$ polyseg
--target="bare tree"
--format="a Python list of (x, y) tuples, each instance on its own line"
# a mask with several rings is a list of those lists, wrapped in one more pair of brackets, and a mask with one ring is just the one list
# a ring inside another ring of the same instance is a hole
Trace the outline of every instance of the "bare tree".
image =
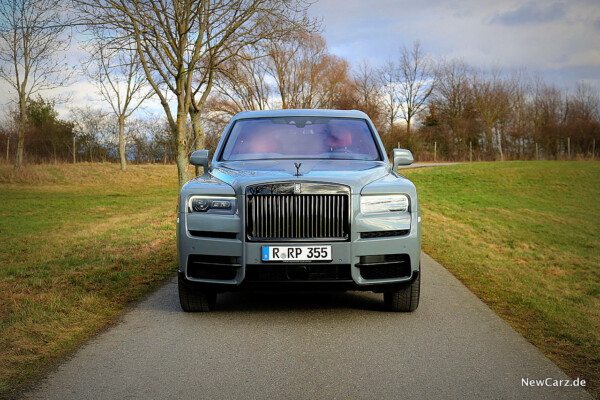
[(277, 105), (277, 100), (281, 101), (281, 106), (292, 108), (339, 108), (341, 98), (350, 91), (349, 65), (346, 60), (328, 53), (324, 40), (320, 35), (303, 32), (296, 32), (284, 38), (254, 47), (249, 51), (245, 51), (234, 61), (227, 63), (227, 67), (220, 71), (214, 82), (216, 91), (205, 105), (206, 110), (214, 114), (202, 120), (215, 126), (215, 112), (233, 115), (244, 110), (258, 110), (269, 109)]
[(294, 35), (290, 34), (276, 41), (272, 41), (266, 44), (266, 50), (269, 58), (268, 69), (270, 75), (274, 77), (281, 101), (281, 109), (287, 109), (292, 108), (289, 103), (295, 88), (298, 83), (296, 78), (298, 74), (293, 69), (297, 66), (293, 61), (295, 56), (300, 50), (302, 45), (301, 41), (295, 39)]
[[(302, 0), (234, 0), (230, 1), (210, 0), (183, 0), (175, 2), (161, 2), (146, 0), (75, 0), (89, 24), (103, 29), (105, 37), (111, 35), (116, 40), (128, 39), (134, 42), (147, 79), (161, 103), (177, 144), (176, 159), (180, 187), (189, 179), (188, 166), (188, 152), (193, 149), (204, 147), (204, 134), (201, 123), (204, 105), (213, 87), (215, 77), (222, 66), (248, 46), (279, 36), (291, 30), (309, 26), (310, 22), (304, 12), (307, 6)], [(189, 136), (187, 124), (188, 113), (192, 121), (193, 131)], [(172, 103), (176, 103), (176, 111), (172, 110)]]
[(270, 108), (270, 102), (271, 88), (267, 81), (270, 77), (267, 71), (267, 58), (260, 51), (255, 50), (242, 52), (237, 60), (231, 60), (223, 65), (219, 75), (215, 79), (214, 83), (216, 91), (216, 96), (213, 96), (210, 109), (213, 111), (220, 111), (232, 115), (245, 110), (264, 110)]
[(348, 97), (352, 87), (351, 73), (349, 64), (344, 58), (329, 54), (323, 58), (324, 66), (319, 84), (319, 89), (318, 98), (316, 101), (317, 107), (328, 108), (346, 108), (343, 104), (343, 98)]
[(379, 79), (383, 96), (382, 98), (388, 124), (388, 130), (387, 132), (390, 137), (394, 135), (394, 124), (400, 112), (402, 104), (399, 99), (399, 84), (400, 79), (398, 66), (393, 60), (388, 60), (379, 70)]
[(302, 32), (293, 32), (278, 40), (271, 41), (267, 44), (268, 64), (269, 72), (275, 80), (277, 88), (281, 98), (282, 108), (313, 108), (318, 106), (320, 83), (324, 75), (328, 55), (326, 42), (321, 35), (314, 33)]
[(0, 146), (5, 145), (4, 152), (1, 154), (5, 154), (6, 158), (6, 163), (9, 164), (10, 162), (10, 154), (11, 142), (13, 142), (17, 135), (17, 128), (18, 112), (12, 107), (8, 107), (10, 108), (5, 109), (5, 112), (0, 121), (0, 136), (2, 137), (2, 141), (0, 141)]
[(137, 53), (134, 47), (127, 45), (123, 48), (113, 49), (106, 46), (101, 37), (97, 37), (90, 49), (90, 63), (86, 70), (87, 75), (91, 77), (101, 96), (110, 106), (118, 121), (119, 129), (119, 153), (121, 170), (126, 171), (126, 155), (125, 122), (142, 104), (146, 100), (154, 94), (148, 83)]
[(574, 94), (572, 97), (572, 103), (575, 105), (577, 112), (579, 118), (590, 120), (598, 119), (600, 116), (600, 95), (597, 88), (584, 81), (579, 81), (576, 85), (576, 89)]
[[(193, 141), (197, 150), (205, 148), (205, 134), (202, 123), (202, 118), (204, 107), (214, 85), (215, 80), (222, 72), (227, 70), (227, 64), (233, 62), (243, 62), (247, 49), (262, 47), (266, 44), (289, 35), (293, 32), (300, 34), (316, 30), (316, 23), (307, 18), (305, 12), (310, 3), (305, 0), (236, 0), (225, 2), (218, 0), (200, 0), (203, 10), (205, 19), (203, 28), (206, 39), (200, 52), (201, 64), (196, 68), (189, 112), (193, 130)], [(199, 173), (198, 166), (195, 174)]]
[(63, 19), (62, 0), (3, 0), (0, 4), (0, 78), (6, 81), (15, 91), (17, 95), (18, 111), (18, 138), (15, 167), (20, 169), (23, 164), (25, 131), (27, 120), (27, 103), (33, 95), (42, 91), (62, 86), (67, 80), (66, 70), (63, 58), (59, 57), (60, 53), (69, 47), (70, 36), (66, 34), (67, 26)]
[[(214, 82), (223, 98), (219, 101), (213, 101), (213, 105), (219, 104), (230, 113), (236, 112), (241, 109), (264, 109), (272, 107), (270, 97), (278, 95), (282, 108), (308, 108), (333, 107), (337, 93), (348, 80), (349, 70), (348, 63), (344, 60), (328, 53), (325, 40), (320, 34), (301, 31), (291, 33), (280, 39), (269, 41), (262, 46), (257, 46), (252, 53), (243, 53), (224, 73), (225, 79), (220, 77)], [(272, 80), (274, 85), (267, 84)]]
[(528, 135), (533, 129), (533, 125), (531, 119), (531, 108), (528, 103), (531, 92), (531, 83), (530, 78), (524, 71), (520, 70), (515, 72), (509, 77), (507, 86), (511, 89), (509, 101), (510, 103), (509, 109), (507, 138), (508, 152), (512, 153), (519, 158), (523, 158), (529, 141)]
[(560, 152), (561, 124), (567, 112), (567, 107), (560, 90), (554, 86), (546, 84), (539, 76), (535, 77), (533, 89), (534, 93), (533, 106), (533, 118), (535, 130), (535, 136), (536, 140), (542, 142), (543, 148), (549, 156), (552, 152), (558, 159)]
[(465, 150), (470, 149), (474, 141), (477, 146), (476, 137), (472, 137), (469, 128), (473, 125), (474, 113), (471, 95), (470, 84), (470, 80), (471, 68), (467, 64), (460, 60), (440, 61), (435, 69), (436, 83), (434, 90), (429, 100), (431, 105), (434, 106), (438, 114), (440, 121), (449, 132), (449, 136), (455, 138), (456, 143), (461, 145)]
[(432, 71), (432, 63), (428, 57), (423, 53), (420, 43), (416, 41), (411, 49), (403, 47), (401, 51), (399, 63), (400, 80), (399, 89), (399, 97), (402, 104), (401, 111), (403, 117), (407, 125), (406, 130), (408, 135), (410, 135), (411, 125), (414, 118), (423, 108), (434, 87), (434, 83)]
[(569, 112), (567, 124), (565, 131), (568, 132), (570, 144), (574, 154), (578, 153), (582, 154), (594, 152), (595, 143), (600, 137), (600, 96), (597, 88), (586, 82), (577, 82), (576, 89), (574, 93), (568, 99), (569, 104), (568, 108)]
[(378, 126), (382, 116), (381, 95), (381, 89), (377, 77), (377, 71), (370, 65), (368, 61), (362, 60), (358, 65), (353, 75), (353, 83), (355, 95), (355, 107), (368, 114), (375, 124)]
[(71, 120), (73, 121), (75, 134), (77, 138), (80, 150), (87, 154), (89, 162), (92, 162), (99, 157), (101, 153), (106, 153), (105, 149), (102, 145), (109, 133), (108, 124), (109, 114), (103, 110), (91, 108), (89, 105), (85, 107), (79, 107), (71, 109)]
[(471, 87), (474, 104), (484, 125), (486, 142), (489, 152), (492, 148), (495, 140), (501, 160), (504, 160), (503, 145), (503, 129), (502, 124), (509, 114), (511, 105), (510, 101), (512, 90), (508, 82), (503, 81), (500, 70), (493, 70), (486, 74), (479, 73), (473, 75)]

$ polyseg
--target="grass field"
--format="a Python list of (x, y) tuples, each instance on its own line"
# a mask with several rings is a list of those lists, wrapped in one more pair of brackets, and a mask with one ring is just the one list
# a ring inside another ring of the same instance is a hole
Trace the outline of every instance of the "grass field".
[(428, 168), (402, 171), (417, 185), (423, 217), (423, 250), (445, 266), (512, 326), (571, 376), (586, 379), (596, 397), (600, 397), (600, 162), (507, 162), (466, 164), (439, 168)]
[(0, 166), (0, 327), (0, 393), (8, 393), (105, 326), (129, 304), (145, 295), (176, 270), (175, 228), (177, 189), (177, 174), (174, 166), (131, 166), (122, 174), (117, 165), (101, 164), (29, 166), (21, 173), (16, 173), (11, 166)]
[[(10, 392), (114, 320), (131, 302), (141, 298), (176, 270), (175, 245), (175, 212), (177, 193), (177, 174), (174, 166), (131, 166), (122, 174), (117, 165), (97, 164), (30, 166), (19, 174), (10, 166), (0, 166), (0, 375), (0, 394)], [(600, 374), (600, 162), (509, 162), (465, 164), (450, 167), (409, 170), (404, 171), (418, 186), (423, 214), (424, 250), (447, 267), (494, 310), (573, 377), (582, 377), (595, 386), (590, 389), (598, 396)]]

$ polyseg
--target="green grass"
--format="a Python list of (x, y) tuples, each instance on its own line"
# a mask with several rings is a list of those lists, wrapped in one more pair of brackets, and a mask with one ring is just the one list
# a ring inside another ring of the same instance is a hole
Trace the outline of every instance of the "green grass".
[(595, 395), (600, 396), (600, 162), (495, 162), (402, 171), (417, 185), (423, 218), (423, 250), (443, 264), (468, 287), (526, 338), (571, 376), (586, 379)]
[(10, 166), (0, 166), (0, 299), (0, 395), (9, 393), (112, 321), (129, 304), (145, 295), (176, 270), (175, 227), (177, 192), (177, 174), (174, 166), (129, 166), (127, 172), (120, 172), (118, 166), (107, 164), (32, 166), (19, 173)]
[[(175, 229), (177, 186), (175, 166), (132, 166), (123, 174), (116, 165), (102, 164), (32, 166), (19, 173), (9, 166), (0, 166), (0, 345), (0, 395), (9, 393), (107, 325), (133, 301), (140, 299), (176, 270)], [(597, 397), (600, 377), (600, 162), (510, 162), (469, 164), (404, 171), (418, 186), (423, 214), (423, 249), (446, 266), (493, 309), (569, 374), (588, 380)]]

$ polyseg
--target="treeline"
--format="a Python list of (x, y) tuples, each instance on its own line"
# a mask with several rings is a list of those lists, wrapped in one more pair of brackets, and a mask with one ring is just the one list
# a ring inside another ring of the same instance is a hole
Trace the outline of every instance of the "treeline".
[(600, 137), (600, 104), (597, 91), (588, 84), (580, 82), (572, 92), (561, 90), (537, 77), (518, 72), (503, 74), (499, 71), (478, 71), (459, 61), (437, 63), (435, 71), (435, 86), (425, 112), (421, 117), (421, 125), (418, 138), (407, 137), (408, 143), (424, 156), (427, 152), (431, 159), (433, 141), (441, 158), (452, 160), (481, 159), (487, 160), (522, 159), (572, 159), (593, 158), (596, 152), (595, 143)]
[[(401, 49), (398, 54), (383, 65), (371, 65), (367, 60), (352, 66), (347, 60), (330, 53), (323, 37), (316, 33), (299, 31), (246, 47), (219, 68), (212, 82), (212, 89), (203, 104), (200, 124), (188, 116), (185, 140), (188, 155), (197, 148), (198, 131), (204, 135), (204, 144), (212, 153), (230, 117), (241, 111), (292, 108), (358, 109), (367, 113), (376, 125), (388, 152), (395, 147), (409, 148), (418, 160), (456, 160), (569, 159), (593, 158), (597, 153), (596, 142), (600, 137), (600, 104), (597, 89), (583, 82), (571, 90), (560, 89), (536, 76), (521, 71), (481, 70), (458, 60), (435, 59), (425, 53), (419, 43)], [(177, 136), (164, 116), (130, 117), (125, 124), (121, 114), (94, 107), (72, 107), (66, 119), (59, 118), (54, 103), (39, 96), (26, 102), (25, 159), (29, 162), (56, 162), (103, 161), (118, 162), (120, 158), (119, 135), (123, 135), (125, 160), (137, 163), (173, 163), (177, 156)], [(15, 112), (6, 116), (0, 128), (0, 151), (7, 162), (14, 162), (18, 132), (19, 112)], [(127, 65), (121, 60), (119, 66)]]
[[(30, 163), (85, 162), (118, 162), (120, 157), (118, 136), (119, 132), (119, 123), (115, 115), (101, 109), (88, 106), (71, 109), (67, 119), (60, 119), (53, 102), (39, 98), (29, 102), (27, 106), (27, 121), (25, 136), (26, 161)], [(129, 162), (140, 163), (170, 163), (174, 160), (175, 143), (164, 120), (157, 116), (142, 118), (131, 118), (125, 128), (126, 142), (126, 157)], [(17, 139), (15, 114), (6, 118), (0, 129), (0, 147), (4, 161), (13, 163)]]
[(600, 102), (597, 89), (583, 81), (573, 90), (560, 89), (537, 76), (520, 71), (485, 70), (471, 66), (460, 60), (435, 59), (425, 53), (419, 43), (401, 49), (397, 57), (377, 67), (364, 61), (353, 67), (344, 59), (329, 53), (324, 39), (318, 34), (299, 33), (246, 53), (242, 62), (232, 63), (223, 75), (216, 80), (215, 90), (206, 105), (206, 120), (210, 122), (209, 134), (219, 135), (228, 118), (240, 111), (280, 108), (314, 108), (357, 109), (366, 112), (374, 122), (389, 152), (397, 146), (410, 149), (419, 160), (483, 160), (592, 158), (597, 153), (596, 142), (600, 137)]
[[(72, 142), (75, 134), (73, 122), (59, 119), (54, 103), (43, 99), (39, 98), (28, 102), (26, 107), (27, 113), (26, 137), (27, 147), (27, 157), (31, 162), (66, 161), (73, 152)], [(2, 154), (7, 162), (13, 162), (16, 151), (18, 118), (17, 112), (13, 111), (4, 119), (0, 127), (0, 138)]]

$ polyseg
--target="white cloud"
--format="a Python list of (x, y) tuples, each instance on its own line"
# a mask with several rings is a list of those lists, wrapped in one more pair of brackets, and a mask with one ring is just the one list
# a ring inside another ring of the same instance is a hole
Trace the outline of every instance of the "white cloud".
[(584, 0), (564, 2), (535, 1), (524, 3), (520, 1), (495, 2), (468, 0), (424, 2), (379, 0), (361, 1), (321, 0), (313, 6), (312, 15), (322, 16), (325, 27), (324, 34), (333, 52), (345, 57), (354, 62), (366, 58), (379, 63), (397, 56), (399, 48), (403, 45), (409, 46), (415, 40), (420, 40), (426, 50), (437, 56), (461, 58), (473, 65), (484, 67), (492, 65), (506, 69), (525, 68), (532, 71), (563, 70), (561, 75), (551, 75), (558, 80), (571, 85), (579, 79), (590, 79), (590, 67), (600, 68), (600, 55), (597, 49), (600, 38), (600, 9), (596, 3)]

